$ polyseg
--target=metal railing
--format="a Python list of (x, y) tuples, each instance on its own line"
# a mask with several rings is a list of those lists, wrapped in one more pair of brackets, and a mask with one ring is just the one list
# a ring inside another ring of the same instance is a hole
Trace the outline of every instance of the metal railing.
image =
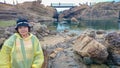
[(67, 8), (73, 7), (77, 6), (73, 3), (51, 3), (51, 7), (58, 8)]

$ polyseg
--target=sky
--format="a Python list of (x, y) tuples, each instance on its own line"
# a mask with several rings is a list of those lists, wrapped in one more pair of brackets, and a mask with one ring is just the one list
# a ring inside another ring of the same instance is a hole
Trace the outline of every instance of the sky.
[[(93, 3), (98, 2), (113, 1), (120, 1), (120, 0), (42, 0), (42, 4), (46, 5), (50, 5), (52, 3), (75, 3), (75, 5), (78, 5), (80, 3), (84, 3), (89, 2), (87, 3), (91, 2), (95, 2)], [(27, 1), (36, 1), (34, 0), (17, 0), (19, 4), (20, 3)], [(13, 2), (13, 0), (5, 0), (6, 2), (7, 3), (8, 3), (12, 4)], [(4, 0), (1, 0), (0, 1), (0, 2), (4, 2)], [(14, 0), (15, 2), (17, 1), (15, 0)]]

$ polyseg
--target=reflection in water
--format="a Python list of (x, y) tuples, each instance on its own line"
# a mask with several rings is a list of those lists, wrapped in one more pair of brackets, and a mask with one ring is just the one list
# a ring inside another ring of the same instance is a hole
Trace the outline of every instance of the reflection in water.
[(47, 27), (51, 30), (55, 30), (59, 32), (62, 32), (67, 29), (69, 32), (67, 33), (75, 33), (79, 35), (80, 34), (86, 30), (87, 29), (103, 30), (106, 30), (106, 32), (113, 32), (119, 30), (120, 30), (120, 22), (119, 24), (117, 20), (106, 20), (108, 21), (103, 20), (99, 20), (95, 21), (83, 20), (85, 21), (79, 21), (79, 24), (73, 24), (69, 22), (65, 23), (61, 22), (63, 23), (57, 22), (55, 22)]
[(86, 21), (86, 25), (91, 28), (96, 29), (98, 29), (109, 30), (113, 29), (117, 30), (118, 28), (118, 22), (114, 20), (94, 20), (92, 21)]
[(57, 29), (56, 27), (57, 31), (62, 31), (66, 29), (69, 29), (69, 26), (66, 24), (62, 23), (58, 23), (57, 25)]
[(78, 30), (76, 31), (82, 31), (88, 29), (92, 29), (90, 28), (98, 30), (100, 29), (105, 30), (109, 30), (107, 31), (111, 30), (110, 31), (114, 30), (112, 31), (120, 29), (120, 23), (117, 22), (117, 20), (82, 20), (84, 21), (79, 21), (80, 24), (71, 24), (70, 22), (64, 23), (60, 23), (60, 22), (53, 26), (56, 26), (56, 30), (58, 31), (62, 31), (68, 29), (66, 30), (74, 31)]

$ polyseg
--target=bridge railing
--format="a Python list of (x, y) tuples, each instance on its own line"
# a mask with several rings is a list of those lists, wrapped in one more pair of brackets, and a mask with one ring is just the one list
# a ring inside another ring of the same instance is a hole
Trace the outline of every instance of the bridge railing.
[(58, 8), (63, 7), (72, 7), (77, 6), (73, 3), (51, 3), (51, 7), (56, 7), (54, 8), (60, 7)]

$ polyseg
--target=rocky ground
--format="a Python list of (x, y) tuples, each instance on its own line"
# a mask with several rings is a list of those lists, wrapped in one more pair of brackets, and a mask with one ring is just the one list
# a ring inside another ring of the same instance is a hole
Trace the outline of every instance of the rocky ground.
[[(119, 58), (120, 54), (119, 50), (120, 48), (120, 32), (118, 31), (111, 33), (107, 33), (106, 31), (102, 30), (87, 30), (79, 35), (78, 34), (70, 33), (67, 31), (59, 32), (53, 31), (48, 29), (46, 25), (42, 25), (39, 23), (35, 23), (32, 28), (32, 30), (31, 32), (36, 35), (39, 39), (41, 43), (41, 45), (43, 49), (45, 57), (45, 62), (43, 66), (43, 68), (120, 68), (120, 56)], [(10, 27), (6, 28), (2, 27), (0, 29), (0, 45), (1, 43), (1, 46), (5, 39), (6, 39), (15, 32), (14, 27)], [(67, 34), (69, 33), (69, 35)]]
[[(120, 32), (118, 31), (111, 33), (106, 33), (106, 31), (102, 30), (96, 31), (98, 30), (87, 30), (80, 35), (74, 33), (70, 33), (67, 31), (66, 30), (60, 33), (52, 30), (49, 30), (46, 25), (41, 25), (40, 23), (36, 23), (31, 25), (32, 29), (31, 32), (36, 35), (39, 39), (44, 52), (45, 58), (45, 62), (43, 66), (43, 68), (120, 68), (120, 44)], [(52, 22), (55, 20), (52, 18), (56, 12), (53, 8), (39, 4), (35, 2), (25, 2), (25, 3), (14, 5), (0, 3), (0, 19), (11, 20), (11, 19), (15, 19), (22, 16), (23, 17), (27, 18), (31, 21), (37, 22), (41, 22), (48, 21)], [(58, 16), (61, 18), (70, 18), (74, 21), (76, 22), (77, 20), (86, 19), (91, 19), (89, 18), (96, 19), (102, 19), (113, 18), (113, 19), (118, 17), (118, 11), (120, 3), (119, 2), (117, 3), (111, 2), (109, 3), (99, 3), (95, 5), (91, 6), (89, 6), (86, 4), (78, 6), (62, 12), (63, 13)], [(0, 27), (0, 48), (2, 47), (2, 43), (10, 36), (15, 32), (14, 27), (12, 26), (5, 28), (4, 27)], [(113, 9), (118, 9), (114, 11), (113, 10)]]
[[(108, 39), (111, 40), (113, 40), (109, 37), (111, 37), (115, 39), (119, 38), (119, 32), (112, 33), (108, 34), (104, 31), (103, 30), (97, 31), (90, 30), (83, 32), (83, 36), (84, 34), (85, 36), (84, 38), (81, 34), (79, 37), (79, 35), (68, 38), (70, 39), (64, 40), (63, 38), (65, 37), (60, 38), (56, 38), (56, 36), (50, 37), (46, 37), (46, 38), (47, 40), (44, 40), (44, 41), (48, 41), (49, 44), (50, 42), (50, 46), (48, 43), (47, 45), (43, 46), (43, 50), (45, 50), (46, 51), (43, 51), (48, 53), (45, 53), (45, 58), (47, 58), (46, 61), (47, 67), (45, 68), (119, 68), (119, 61), (115, 61), (118, 60), (119, 60), (119, 54), (116, 55), (116, 53), (120, 51), (119, 50), (115, 49), (110, 49), (108, 43), (106, 43)], [(48, 39), (54, 39), (52, 41), (56, 41), (57, 40), (55, 39), (60, 40), (55, 43), (55, 44), (53, 43), (51, 44), (51, 41), (49, 41)], [(119, 42), (120, 40), (117, 40), (116, 42), (118, 46), (120, 45)], [(87, 56), (85, 55), (88, 51), (89, 55)], [(82, 47), (82, 50), (80, 46), (84, 46), (84, 48)], [(92, 39), (92, 41), (88, 40), (91, 39)], [(64, 32), (63, 35), (65, 35)], [(47, 42), (45, 42), (45, 44), (47, 43)], [(44, 42), (42, 42), (42, 43), (43, 44)], [(62, 39), (62, 43), (61, 41)], [(113, 58), (114, 56), (114, 60)], [(118, 37), (115, 37), (116, 36)], [(113, 46), (114, 48), (114, 45)], [(116, 51), (117, 50), (117, 52)]]

